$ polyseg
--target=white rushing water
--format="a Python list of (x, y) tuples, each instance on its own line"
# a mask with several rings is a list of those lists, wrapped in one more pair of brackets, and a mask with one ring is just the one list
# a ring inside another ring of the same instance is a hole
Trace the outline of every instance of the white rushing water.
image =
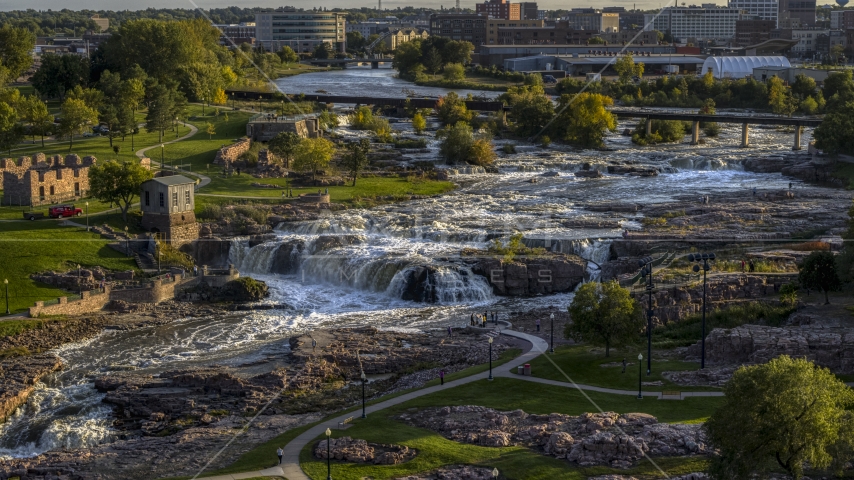
[[(567, 308), (573, 293), (527, 298), (496, 297), (484, 278), (474, 275), (458, 255), (463, 248), (485, 248), (491, 241), (522, 232), (527, 244), (578, 255), (590, 261), (588, 276), (597, 278), (598, 266), (610, 258), (610, 242), (625, 229), (639, 229), (640, 213), (597, 213), (586, 209), (587, 204), (605, 202), (649, 204), (710, 194), (749, 195), (752, 188), (782, 190), (790, 180), (779, 175), (744, 172), (740, 165), (745, 156), (782, 154), (791, 150), (792, 134), (754, 127), (751, 133), (752, 149), (739, 149), (740, 127), (724, 125), (720, 136), (696, 147), (685, 144), (643, 148), (632, 145), (629, 138), (611, 133), (606, 142), (611, 151), (580, 151), (559, 146), (547, 150), (520, 144), (515, 155), (502, 155), (497, 162), (500, 174), (459, 175), (453, 179), (461, 187), (448, 195), (363, 210), (352, 210), (331, 214), (318, 220), (284, 224), (276, 232), (276, 239), (250, 248), (247, 239), (235, 239), (229, 258), (242, 273), (268, 282), (272, 295), (262, 303), (276, 308), (204, 318), (180, 319), (168, 325), (107, 333), (92, 341), (63, 347), (58, 352), (68, 367), (40, 383), (25, 407), (0, 428), (0, 457), (26, 457), (57, 448), (72, 448), (112, 441), (115, 437), (108, 409), (92, 386), (91, 376), (111, 371), (133, 369), (154, 374), (167, 369), (214, 365), (244, 365), (269, 357), (281, 357), (288, 349), (288, 339), (293, 333), (317, 328), (369, 325), (391, 329), (428, 329), (467, 324), (470, 313), (496, 310), (503, 319), (511, 312), (544, 307)], [(404, 86), (387, 71), (350, 69), (340, 72), (301, 75), (277, 81), (288, 91), (311, 93), (318, 89), (349, 95), (389, 94), (396, 97)], [(652, 163), (669, 169), (659, 177), (606, 176), (600, 179), (581, 179), (568, 174), (587, 162), (603, 170), (610, 161)], [(408, 155), (417, 160), (436, 161), (436, 142), (430, 142), (431, 153)], [(321, 235), (341, 238), (340, 243), (317, 248)], [(364, 135), (342, 127), (342, 136)], [(619, 129), (634, 128), (632, 123), (620, 122)], [(603, 222), (603, 228), (588, 227), (589, 223)], [(426, 96), (443, 92), (418, 91)]]

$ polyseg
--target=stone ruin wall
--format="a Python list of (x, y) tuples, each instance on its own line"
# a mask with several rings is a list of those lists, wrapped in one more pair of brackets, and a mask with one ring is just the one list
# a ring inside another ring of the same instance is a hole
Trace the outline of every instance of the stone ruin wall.
[(251, 146), (251, 142), (249, 138), (243, 138), (235, 143), (221, 148), (217, 153), (213, 164), (224, 166), (235, 162), (239, 156), (249, 150)]
[(57, 155), (48, 158), (40, 152), (32, 157), (22, 157), (16, 160), (8, 158), (0, 159), (0, 170), (3, 176), (3, 188), (4, 196), (2, 201), (4, 205), (28, 205), (35, 206), (69, 201), (86, 195), (89, 189), (88, 169), (98, 161), (94, 156), (79, 157), (75, 153), (64, 157)]

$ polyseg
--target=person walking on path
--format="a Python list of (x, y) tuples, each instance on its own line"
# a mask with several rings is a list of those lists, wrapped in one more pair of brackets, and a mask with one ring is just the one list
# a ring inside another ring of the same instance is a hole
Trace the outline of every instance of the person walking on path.
[(312, 338), (312, 350), (314, 354), (316, 351), (317, 342), (316, 339)]
[(444, 385), (444, 374), (445, 374), (444, 370), (440, 370), (439, 374), (440, 376), (440, 384), (443, 385)]
[(487, 317), (485, 314), (482, 318), (482, 328), (486, 328), (487, 322)]
[(742, 258), (741, 263), (741, 270), (743, 274), (745, 271), (745, 262)]
[(626, 371), (627, 363), (625, 358), (623, 358), (622, 363), (622, 373), (625, 373)]
[(278, 465), (281, 465), (283, 456), (283, 449), (280, 447), (279, 447), (276, 452), (277, 453), (278, 461)]
[(752, 259), (749, 262), (749, 272), (752, 273), (755, 271), (755, 265)]
[(475, 326), (474, 314), (472, 312), (470, 319), (470, 326)]
[(536, 320), (536, 331), (539, 332), (540, 332), (540, 320), (538, 317)]
[(448, 333), (448, 337), (451, 337), (452, 335), (452, 327), (449, 325), (447, 329)]

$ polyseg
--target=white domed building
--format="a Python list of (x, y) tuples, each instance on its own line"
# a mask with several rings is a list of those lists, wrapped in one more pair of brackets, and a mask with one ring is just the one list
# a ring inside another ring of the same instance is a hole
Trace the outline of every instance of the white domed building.
[(718, 79), (727, 78), (743, 78), (752, 75), (754, 68), (765, 67), (792, 67), (789, 61), (786, 57), (780, 56), (721, 56), (717, 57), (708, 57), (703, 64), (701, 74), (704, 75), (711, 70), (713, 76)]

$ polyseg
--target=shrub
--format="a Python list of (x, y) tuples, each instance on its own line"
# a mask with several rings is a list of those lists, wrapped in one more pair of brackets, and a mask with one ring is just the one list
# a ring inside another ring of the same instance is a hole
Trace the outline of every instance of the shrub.
[[(726, 308), (707, 311), (706, 330), (707, 334), (715, 328), (734, 328), (746, 324), (764, 324), (772, 326), (779, 326), (794, 311), (793, 307), (782, 305), (775, 305), (759, 302), (750, 302), (732, 305)], [(656, 328), (652, 336), (654, 344), (659, 348), (672, 348), (691, 345), (701, 340), (702, 324), (702, 313), (691, 315), (680, 321), (670, 323), (662, 327)]]
[(782, 305), (790, 307), (794, 307), (797, 303), (797, 295), (798, 287), (793, 283), (788, 283), (781, 286), (779, 291), (780, 297), (780, 301)]
[(502, 152), (506, 154), (515, 154), (516, 152), (516, 146), (513, 144), (503, 144), (501, 148)]
[(709, 122), (704, 128), (704, 132), (706, 136), (711, 137), (715, 137), (720, 134), (721, 128), (718, 123), (714, 122)]
[(395, 148), (407, 148), (411, 149), (416, 148), (424, 148), (428, 145), (426, 139), (395, 139), (394, 144)]

